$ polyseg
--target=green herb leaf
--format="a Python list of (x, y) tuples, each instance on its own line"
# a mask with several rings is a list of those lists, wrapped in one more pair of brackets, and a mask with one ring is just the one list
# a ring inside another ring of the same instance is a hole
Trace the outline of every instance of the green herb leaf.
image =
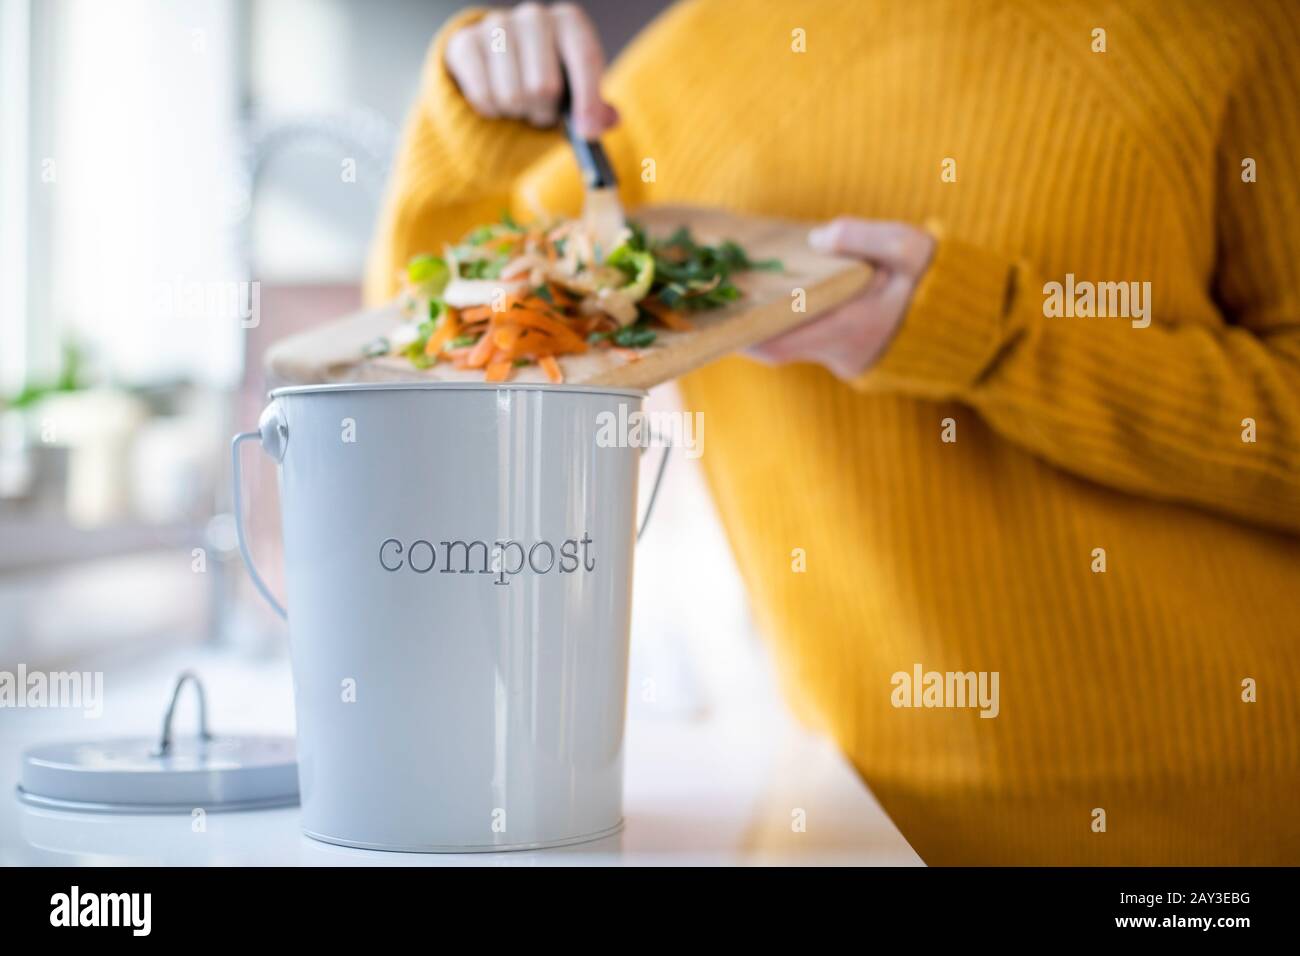
[(478, 279), (487, 279), (498, 278), (502, 270), (509, 261), (507, 257), (501, 256), (496, 258), (461, 261), (460, 271), (463, 278)]
[(627, 348), (643, 348), (653, 344), (658, 335), (653, 329), (649, 328), (643, 320), (638, 320), (637, 322), (619, 329), (612, 334), (612, 339), (617, 345)]

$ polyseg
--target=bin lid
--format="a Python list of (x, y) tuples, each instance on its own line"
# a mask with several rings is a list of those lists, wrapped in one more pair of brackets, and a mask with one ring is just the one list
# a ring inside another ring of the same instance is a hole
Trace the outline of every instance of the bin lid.
[[(262, 735), (213, 735), (208, 732), (202, 684), (188, 671), (178, 678), (165, 716), (161, 737), (134, 737), (48, 744), (28, 749), (23, 756), (18, 796), (30, 805), (63, 810), (128, 813), (190, 813), (196, 809), (213, 812), (291, 806), (298, 803), (296, 751), (293, 737)], [(200, 727), (197, 735), (173, 736), (171, 726), (178, 695), (186, 682), (192, 680), (199, 694)]]

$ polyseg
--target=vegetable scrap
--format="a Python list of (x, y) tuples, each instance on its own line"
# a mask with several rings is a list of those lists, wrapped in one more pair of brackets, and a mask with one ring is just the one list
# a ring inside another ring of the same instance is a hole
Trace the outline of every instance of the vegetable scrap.
[(662, 239), (652, 239), (636, 223), (630, 223), (618, 246), (604, 254), (576, 219), (522, 226), (505, 214), (500, 222), (474, 229), (457, 244), (445, 247), (443, 256), (418, 255), (409, 262), (403, 280), (403, 305), (407, 318), (391, 337), (370, 344), (366, 356), (399, 355), (421, 370), (445, 362), (458, 369), (482, 370), (486, 382), (505, 382), (516, 368), (537, 365), (552, 384), (565, 381), (559, 358), (607, 348), (633, 362), (654, 343), (662, 330), (690, 331), (692, 312), (719, 308), (742, 297), (731, 276), (751, 269), (780, 270), (777, 260), (754, 261), (733, 240), (710, 245), (697, 242), (685, 227)]

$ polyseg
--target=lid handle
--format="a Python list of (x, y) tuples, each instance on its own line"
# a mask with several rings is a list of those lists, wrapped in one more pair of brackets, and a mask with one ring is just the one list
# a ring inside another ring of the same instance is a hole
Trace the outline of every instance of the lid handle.
[(172, 727), (173, 719), (181, 691), (187, 682), (192, 682), (197, 694), (199, 718), (199, 738), (205, 742), (212, 739), (208, 730), (205, 692), (202, 683), (194, 672), (186, 670), (178, 676), (164, 717), (161, 737), (155, 756), (163, 757), (168, 755), (172, 746)]

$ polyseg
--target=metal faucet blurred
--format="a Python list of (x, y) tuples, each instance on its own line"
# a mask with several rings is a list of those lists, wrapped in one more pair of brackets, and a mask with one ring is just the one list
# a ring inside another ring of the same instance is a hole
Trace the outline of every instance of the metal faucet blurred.
[[(333, 155), (341, 162), (351, 159), (368, 174), (357, 178), (377, 205), (395, 148), (397, 131), (387, 119), (369, 109), (353, 108), (333, 112), (304, 114), (278, 118), (254, 118), (246, 124), (240, 160), (234, 172), (229, 225), (234, 254), (250, 282), (258, 275), (253, 229), (257, 190), (271, 161), (288, 151), (305, 150)], [(224, 470), (218, 493), (219, 511), (205, 533), (221, 571), (210, 579), (212, 588), (207, 634), (209, 642), (236, 645), (253, 654), (271, 653), (281, 645), (282, 625), (244, 599), (249, 593), (243, 573), (228, 573), (238, 561), (232, 530), (231, 493)], [(267, 336), (277, 337), (292, 332), (271, 315), (267, 329), (245, 329), (244, 374), (238, 391), (231, 397), (228, 435), (258, 418), (268, 386), (260, 364), (261, 348), (267, 344)], [(254, 539), (266, 547), (279, 536), (264, 533), (270, 514), (247, 515)], [(267, 501), (274, 496), (256, 495), (257, 500)], [(258, 473), (249, 471), (249, 481)]]

